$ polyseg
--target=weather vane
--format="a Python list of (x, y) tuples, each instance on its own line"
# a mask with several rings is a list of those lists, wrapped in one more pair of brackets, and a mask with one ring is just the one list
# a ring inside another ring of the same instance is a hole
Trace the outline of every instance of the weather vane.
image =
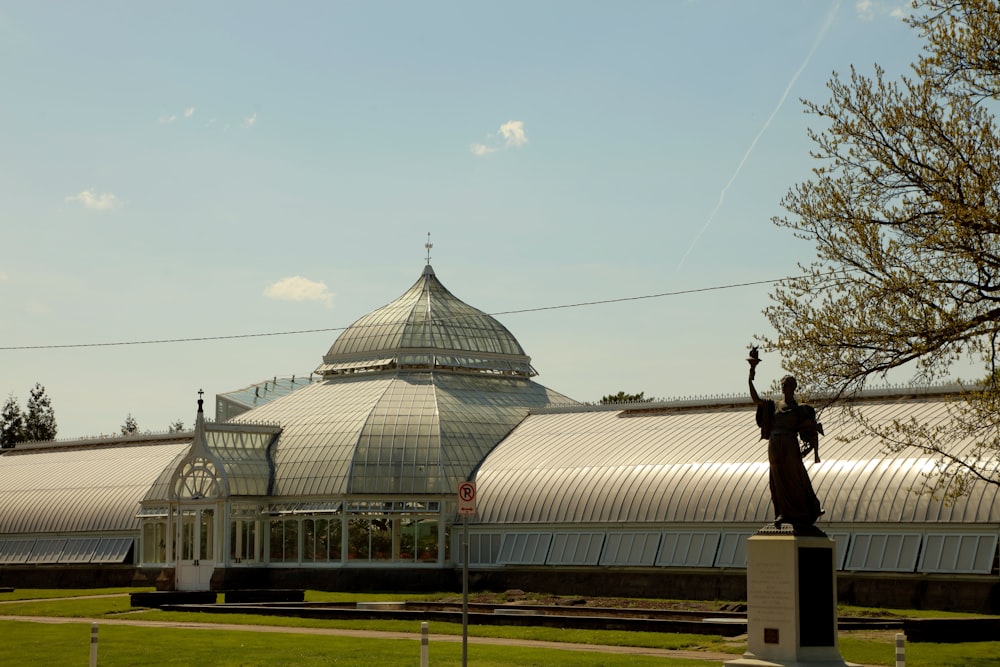
[(426, 257), (426, 262), (429, 266), (431, 257), (431, 249), (433, 245), (430, 241), (430, 237), (431, 235), (429, 231), (427, 234), (427, 241), (425, 244), (426, 252), (427, 250)]

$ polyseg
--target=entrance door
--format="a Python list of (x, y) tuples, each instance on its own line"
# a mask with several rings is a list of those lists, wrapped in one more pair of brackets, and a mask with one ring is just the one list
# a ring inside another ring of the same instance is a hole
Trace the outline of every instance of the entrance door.
[(217, 547), (216, 542), (216, 511), (214, 507), (183, 507), (180, 512), (179, 531), (177, 542), (179, 549), (176, 574), (176, 585), (178, 590), (209, 590), (212, 575), (215, 567)]

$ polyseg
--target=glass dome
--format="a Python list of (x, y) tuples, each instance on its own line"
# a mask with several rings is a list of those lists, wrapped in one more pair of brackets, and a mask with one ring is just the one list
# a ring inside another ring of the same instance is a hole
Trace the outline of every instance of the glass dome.
[(317, 372), (325, 376), (351, 374), (398, 368), (445, 370), (530, 377), (536, 375), (524, 350), (509, 330), (493, 317), (463, 302), (450, 293), (436, 277), (431, 266), (427, 265), (419, 279), (399, 298), (361, 318), (340, 334), (325, 356)]

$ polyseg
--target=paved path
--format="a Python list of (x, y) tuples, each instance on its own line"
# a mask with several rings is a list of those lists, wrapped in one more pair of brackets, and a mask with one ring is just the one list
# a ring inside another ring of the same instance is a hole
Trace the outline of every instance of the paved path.
[[(136, 619), (21, 616), (0, 615), (0, 620), (61, 624), (73, 623), (78, 624), (118, 625), (205, 630), (224, 630), (252, 632), (327, 635), (373, 639), (398, 639), (420, 641), (420, 633), (298, 627), (281, 627), (277, 626), (140, 620)], [(738, 655), (716, 652), (602, 645), (469, 636), (469, 645), (515, 645), (534, 648), (627, 655), (638, 655), (684, 659), (695, 659), (720, 663), (726, 660), (735, 659)], [(431, 634), (429, 639), (432, 643), (441, 642), (459, 643), (462, 639), (460, 635)]]

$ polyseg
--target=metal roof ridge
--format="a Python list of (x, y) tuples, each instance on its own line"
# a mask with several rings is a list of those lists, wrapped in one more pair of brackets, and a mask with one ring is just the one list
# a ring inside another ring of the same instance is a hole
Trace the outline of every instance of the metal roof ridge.
[(283, 426), (278, 422), (254, 421), (219, 421), (206, 419), (204, 423), (206, 432), (254, 432), (279, 433), (283, 430)]
[(18, 443), (15, 447), (3, 450), (3, 454), (12, 454), (21, 451), (37, 451), (68, 449), (73, 448), (106, 447), (129, 445), (148, 445), (190, 441), (194, 435), (194, 430), (137, 433), (122, 435), (101, 435), (45, 441), (31, 441)]
[[(592, 403), (583, 403), (573, 406), (557, 406), (531, 409), (530, 414), (544, 414), (617, 411), (635, 413), (691, 408), (712, 407), (721, 408), (747, 405), (752, 403), (748, 393), (731, 393), (729, 394), (712, 394), (679, 398), (656, 398), (640, 401), (631, 401), (605, 404), (596, 402)], [(980, 388), (980, 384), (967, 386), (956, 382), (945, 383), (920, 385), (912, 384), (889, 384), (868, 388), (860, 392), (844, 396), (844, 400), (870, 400), (882, 398), (902, 398), (952, 395)], [(810, 395), (803, 392), (803, 396), (808, 396), (808, 401), (834, 396), (834, 392), (818, 392)]]

